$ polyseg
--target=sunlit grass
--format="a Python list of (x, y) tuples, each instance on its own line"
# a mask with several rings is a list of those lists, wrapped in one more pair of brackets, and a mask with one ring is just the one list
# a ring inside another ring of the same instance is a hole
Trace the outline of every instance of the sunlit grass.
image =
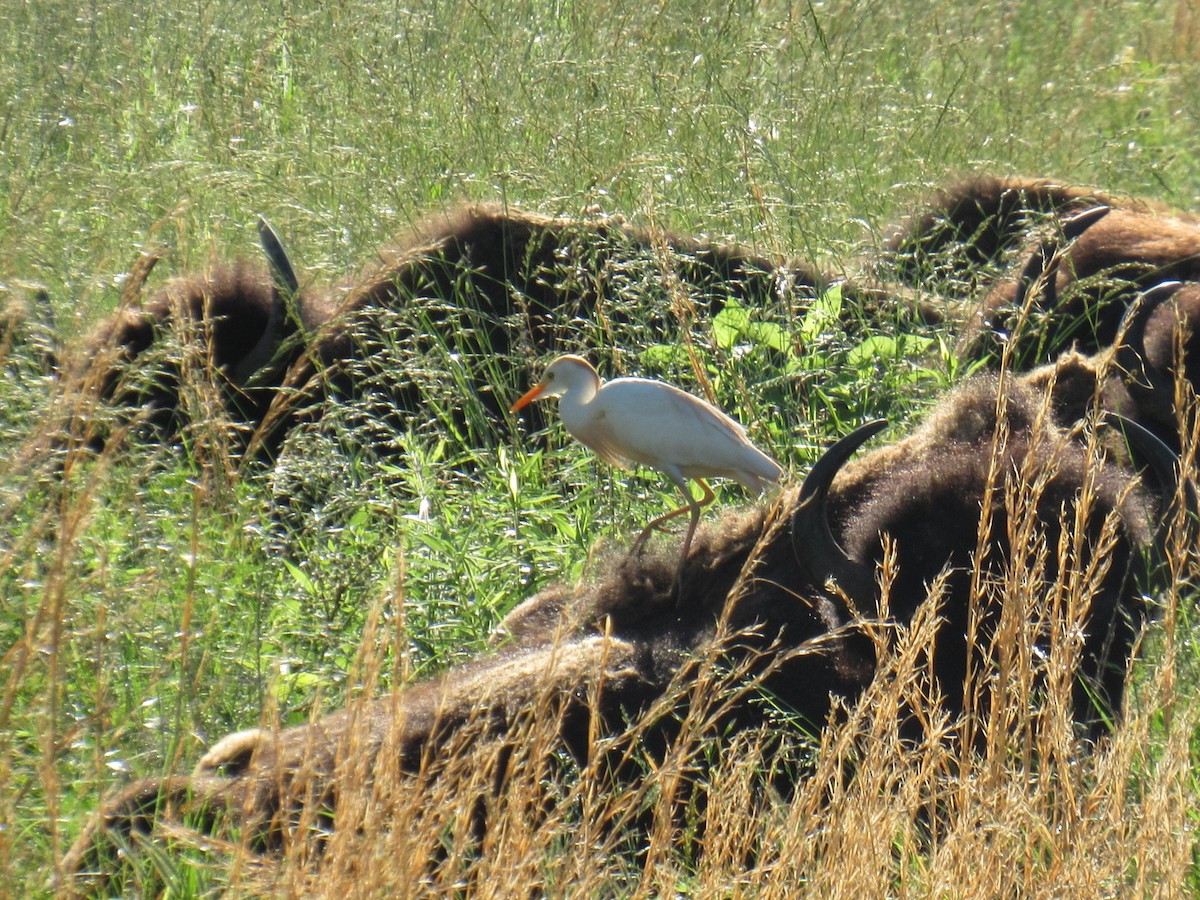
[[(333, 283), (372, 261), (375, 248), (437, 209), (476, 198), (573, 216), (595, 206), (644, 224), (731, 238), (764, 253), (854, 273), (890, 223), (929, 186), (963, 170), (1051, 174), (1200, 209), (1200, 153), (1193, 123), (1200, 104), (1200, 28), (1188, 3), (1112, 3), (1086, 9), (1031, 4), (842, 2), (802, 4), (439, 3), (256, 4), (189, 1), (132, 5), (6, 4), (0, 41), (0, 303), (28, 302), (45, 286), (55, 328), (69, 343), (112, 308), (141, 249), (170, 247), (150, 285), (218, 258), (255, 254), (254, 214), (265, 213), (283, 231), (309, 283)], [(383, 385), (402, 363), (421, 388), (420, 417), (380, 427), (368, 398), (332, 398), (323, 425), (294, 436), (273, 470), (221, 458), (221, 422), (167, 449), (138, 442), (95, 461), (45, 450), (60, 399), (41, 365), (42, 344), (0, 344), (0, 785), (0, 873), (8, 884), (37, 885), (105, 792), (129, 777), (184, 770), (220, 734), (256, 723), (264, 709), (290, 724), (346, 698), (369, 614), (401, 583), (404, 611), (385, 614), (381, 690), (483, 651), (491, 629), (514, 604), (550, 582), (588, 574), (591, 557), (623, 542), (676, 499), (661, 478), (606, 468), (555, 428), (535, 441), (516, 421), (487, 415), (475, 392), (516, 393), (544, 362), (475, 353), (443, 334), (415, 348), (393, 347), (359, 374)], [(832, 439), (863, 419), (886, 415), (899, 434), (953, 377), (945, 332), (826, 316), (832, 292), (798, 321), (789, 309), (765, 307), (656, 331), (635, 320), (616, 333), (586, 323), (580, 341), (607, 375), (636, 372), (697, 388), (701, 380), (797, 478)], [(761, 820), (711, 823), (724, 837), (694, 872), (678, 859), (645, 889), (769, 893), (776, 864), (826, 886), (827, 845), (744, 872), (735, 849), (751, 827), (758, 847), (786, 847), (817, 808), (818, 780), (806, 805), (767, 810)], [(911, 834), (897, 834), (882, 885), (951, 893), (982, 851), (968, 825), (997, 795), (981, 794), (963, 806), (961, 839), (931, 859)], [(1155, 721), (1159, 671), (1147, 672), (1148, 705), (1112, 750), (1127, 774), (1149, 772), (1143, 814), (1188, 817), (1155, 793), (1154, 764), (1183, 765), (1188, 723)], [(558, 890), (599, 863), (552, 830), (530, 841), (522, 863)], [(670, 298), (645, 259), (613, 281), (629, 308), (657, 308)], [(1032, 822), (1026, 859), (1053, 885), (1065, 843)], [(224, 880), (160, 858), (146, 864), (186, 897)], [(635, 863), (610, 858), (600, 875), (633, 892), (643, 877)], [(730, 758), (730, 792), (752, 780), (760, 747)], [(574, 796), (575, 809), (625, 800)], [(745, 502), (737, 487), (723, 487), (721, 505)], [(1127, 845), (1112, 843), (1112, 865), (1129, 861)], [(1085, 762), (1084, 782), (1109, 762)], [(421, 330), (421, 308), (404, 325)]]

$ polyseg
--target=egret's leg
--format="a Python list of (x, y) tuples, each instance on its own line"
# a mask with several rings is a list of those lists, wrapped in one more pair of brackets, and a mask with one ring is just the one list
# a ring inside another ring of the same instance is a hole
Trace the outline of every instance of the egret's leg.
[(685, 491), (690, 502), (688, 507), (692, 513), (688, 529), (684, 540), (680, 557), (680, 570), (688, 554), (693, 536), (698, 524), (702, 508), (712, 502), (715, 498), (715, 494), (703, 479), (695, 479), (703, 492), (703, 496), (698, 500), (693, 499), (689, 492)]
[(690, 502), (691, 516), (689, 526), (684, 539), (671, 592), (675, 595), (677, 607), (682, 600), (681, 583), (682, 575), (689, 552), (691, 543), (700, 518), (702, 508), (712, 502), (715, 496), (711, 489), (703, 479), (695, 479), (703, 491), (703, 495), (698, 501), (692, 498), (689, 491), (688, 496)]
[(690, 544), (691, 537), (694, 532), (701, 508), (711, 503), (716, 496), (703, 479), (696, 479), (697, 484), (701, 486), (703, 494), (699, 501), (695, 500), (688, 489), (686, 481), (669, 476), (677, 485), (687, 501), (687, 504), (656, 518), (647, 524), (639, 534), (631, 548), (630, 555), (636, 555), (641, 552), (647, 539), (654, 530), (661, 528), (662, 524), (687, 512), (691, 511), (693, 518), (684, 543), (685, 553)]
[(630, 551), (631, 555), (635, 555), (641, 552), (645, 543), (652, 532), (660, 528), (663, 523), (684, 513), (690, 511), (692, 507), (690, 503), (656, 518), (646, 525), (635, 540)]

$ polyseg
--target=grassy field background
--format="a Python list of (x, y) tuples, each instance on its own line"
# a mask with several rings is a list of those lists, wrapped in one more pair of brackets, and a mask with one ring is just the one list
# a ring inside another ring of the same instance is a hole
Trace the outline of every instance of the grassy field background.
[[(68, 345), (112, 309), (140, 251), (168, 247), (151, 282), (256, 250), (255, 215), (273, 220), (311, 283), (337, 282), (427, 215), (467, 200), (491, 200), (550, 214), (579, 215), (593, 206), (643, 224), (731, 239), (760, 251), (850, 271), (932, 187), (965, 172), (1048, 175), (1200, 211), (1200, 11), (1193, 2), (1063, 4), (942, 2), (714, 3), (434, 2), (237, 3), (224, 0), (71, 5), (0, 0), (0, 299), (11, 303), (46, 289), (56, 328)], [(613, 472), (560, 435), (536, 455), (522, 433), (461, 438), (437, 424), (400, 437), (392, 470), (364, 466), (345, 442), (294, 457), (280, 472), (227, 468), (187, 449), (143, 445), (56, 478), (28, 447), (50, 413), (54, 390), (29, 353), (11, 352), (0, 397), (0, 881), (12, 895), (34, 893), (105, 792), (134, 776), (185, 770), (219, 736), (262, 720), (303, 721), (316, 704), (337, 705), (361, 686), (354, 672), (369, 611), (405, 600), (382, 643), (383, 682), (429, 673), (480, 651), (498, 618), (541, 585), (578, 576), (598, 540), (623, 540), (672, 499), (659, 478)], [(937, 349), (938, 333), (914, 335), (923, 351), (849, 362), (837, 335), (812, 352), (812, 378), (781, 400), (755, 355), (735, 359), (702, 321), (694, 328), (707, 363), (729, 374), (721, 399), (797, 475), (847, 422), (886, 414), (899, 435), (960, 372)], [(1148, 832), (1188, 848), (1197, 813), (1189, 743), (1148, 713), (1126, 749), (1153, 738), (1151, 757), (1172, 760), (1173, 801), (1154, 804), (1130, 788), (1131, 805), (1109, 816), (1162, 816)], [(987, 887), (934, 877), (934, 861), (901, 851), (893, 862), (873, 860), (890, 890), (965, 895)], [(321, 497), (281, 539), (276, 506), (281, 493), (316, 483)], [(1102, 893), (1173, 894), (1185, 885), (1116, 878), (1096, 877)], [(1048, 886), (1089, 859), (1048, 861), (1032, 853), (1022, 863)], [(1155, 644), (1168, 647), (1172, 673), (1188, 671), (1192, 638), (1172, 633)], [(184, 895), (224, 885), (220, 871), (174, 885)], [(692, 889), (734, 896), (733, 883), (693, 873)], [(1162, 868), (1197, 883), (1187, 851)], [(811, 884), (852, 883), (852, 870), (829, 868)], [(1127, 843), (1098, 850), (1135, 873)], [(764, 424), (766, 403), (792, 405), (788, 420)], [(510, 385), (526, 384), (536, 372), (511, 360)], [(627, 347), (626, 366), (642, 372), (641, 347)], [(1171, 698), (1191, 695), (1194, 681), (1165, 687)], [(945, 872), (971, 872), (969, 852)], [(1155, 767), (1132, 756), (1126, 775)]]

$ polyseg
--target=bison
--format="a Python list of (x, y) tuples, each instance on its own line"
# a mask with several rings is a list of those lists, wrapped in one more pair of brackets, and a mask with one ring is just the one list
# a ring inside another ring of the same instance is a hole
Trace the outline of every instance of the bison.
[(1139, 293), (1168, 282), (1200, 281), (1200, 220), (1146, 201), (1116, 197), (1104, 192), (1040, 178), (978, 176), (943, 187), (922, 209), (892, 231), (884, 258), (890, 265), (880, 272), (904, 283), (933, 285), (943, 293), (968, 303), (957, 350), (963, 358), (998, 363), (1003, 351), (1012, 357), (1011, 363), (1024, 368), (1043, 364), (1072, 349), (1090, 356), (1115, 343), (1122, 320)]
[[(188, 410), (186, 385), (199, 381), (217, 401), (214, 413), (236, 427), (251, 452), (273, 455), (294, 424), (319, 416), (322, 400), (381, 393), (375, 411), (389, 420), (379, 430), (394, 433), (429, 409), (427, 393), (450, 389), (475, 392), (486, 417), (480, 433), (503, 434), (508, 397), (522, 375), (513, 364), (594, 345), (639, 346), (691, 327), (698, 318), (713, 316), (731, 302), (751, 309), (772, 305), (798, 313), (829, 287), (839, 284), (862, 321), (874, 316), (893, 320), (898, 299), (884, 287), (853, 283), (804, 263), (774, 259), (742, 248), (630, 225), (613, 217), (553, 218), (493, 205), (471, 205), (430, 218), (341, 285), (323, 288), (302, 283), (270, 226), (260, 228), (270, 266), (241, 263), (171, 280), (142, 304), (129, 291), (117, 313), (94, 329), (73, 368), (76, 383), (87, 384), (117, 407), (141, 409), (162, 436), (180, 435), (197, 416)], [(157, 358), (149, 352), (164, 332), (174, 333), (183, 349), (169, 348)], [(913, 313), (929, 321), (939, 317), (935, 308), (917, 305)], [(95, 434), (92, 445), (103, 445), (104, 434)]]
[(1115, 207), (1121, 202), (1105, 192), (1052, 179), (979, 175), (952, 181), (920, 201), (916, 210), (897, 224), (885, 229), (885, 241), (879, 264), (880, 277), (928, 290), (971, 305), (1007, 266), (1013, 253), (1017, 252), (1047, 220), (1072, 215), (1098, 206)]
[[(1070, 346), (1088, 354), (1112, 345), (1117, 338), (1119, 325), (1139, 293), (1163, 283), (1200, 281), (1200, 223), (1182, 219), (1113, 209), (1080, 229), (1075, 239), (1052, 251), (1053, 261), (1040, 276), (1041, 289), (1034, 298), (1026, 295), (1030, 276), (1000, 281), (984, 300), (977, 314), (969, 321), (960, 342), (961, 351), (972, 356), (993, 352), (986, 339), (1012, 341), (1018, 316), (1029, 319), (1017, 352), (1034, 362), (1046, 362)], [(1039, 268), (1043, 250), (1032, 250), (1026, 271)]]
[(917, 210), (886, 230), (881, 262), (886, 263), (889, 277), (902, 283), (923, 286), (934, 280), (945, 294), (972, 301), (977, 298), (981, 282), (994, 268), (1008, 265), (1008, 256), (1021, 249), (1045, 222), (1072, 216), (1099, 206), (1153, 216), (1170, 214), (1165, 207), (1147, 200), (1119, 197), (1109, 192), (1056, 179), (982, 174), (951, 181), (917, 203)]
[(1197, 336), (1200, 325), (1200, 286), (1167, 281), (1139, 295), (1126, 310), (1120, 324), (1114, 330), (1113, 343), (1089, 355), (1073, 349), (1030, 371), (1022, 379), (1049, 397), (1055, 419), (1066, 427), (1085, 418), (1093, 406), (1135, 421), (1178, 454), (1189, 434), (1188, 411), (1193, 408), (1200, 375), (1200, 347)]
[[(215, 744), (190, 776), (137, 782), (106, 803), (63, 862), (71, 877), (103, 879), (115, 865), (106, 848), (154, 831), (157, 821), (187, 812), (202, 830), (232, 825), (250, 846), (266, 853), (315, 839), (318, 846), (348, 827), (347, 797), (370, 797), (374, 784), (416, 784), (423, 791), (475, 791), (464, 801), (472, 833), (483, 836), (504, 797), (531, 720), (549, 721), (568, 760), (633, 789), (667, 765), (682, 740), (701, 734), (722, 740), (784, 721), (818, 729), (866, 689), (889, 639), (932, 603), (941, 615), (925, 653), (943, 709), (987, 724), (989, 666), (1016, 658), (1028, 665), (1057, 641), (1074, 641), (1070, 714), (1088, 734), (1099, 734), (1121, 704), (1127, 668), (1148, 609), (1143, 596), (1144, 554), (1153, 547), (1155, 518), (1174, 489), (1173, 455), (1133, 425), (1135, 446), (1152, 457), (1160, 485), (1142, 481), (1103, 454), (1092, 432), (1058, 426), (1036, 381), (984, 374), (946, 397), (913, 435), (845, 466), (855, 449), (883, 426), (872, 422), (836, 444), (813, 468), (800, 490), (788, 489), (767, 506), (730, 514), (699, 532), (676, 582), (675, 548), (653, 547), (643, 555), (613, 558), (590, 581), (545, 589), (509, 614), (496, 652), (433, 679), (291, 729), (242, 731)], [(692, 755), (663, 803), (703, 808), (705, 760)], [(453, 768), (472, 747), (486, 745), (496, 751), (485, 773)], [(773, 789), (786, 792), (805, 771), (802, 765), (777, 771)], [(912, 710), (905, 728), (918, 734), (929, 712)], [(1064, 590), (1076, 600), (1063, 608)], [(1008, 642), (1016, 626), (1022, 642)]]

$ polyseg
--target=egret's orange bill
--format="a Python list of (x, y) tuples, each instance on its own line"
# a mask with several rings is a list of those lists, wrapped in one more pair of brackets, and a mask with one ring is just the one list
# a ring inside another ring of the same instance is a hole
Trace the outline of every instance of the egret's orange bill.
[(530, 403), (538, 399), (541, 395), (545, 388), (544, 383), (539, 382), (511, 405), (510, 412), (515, 413)]

